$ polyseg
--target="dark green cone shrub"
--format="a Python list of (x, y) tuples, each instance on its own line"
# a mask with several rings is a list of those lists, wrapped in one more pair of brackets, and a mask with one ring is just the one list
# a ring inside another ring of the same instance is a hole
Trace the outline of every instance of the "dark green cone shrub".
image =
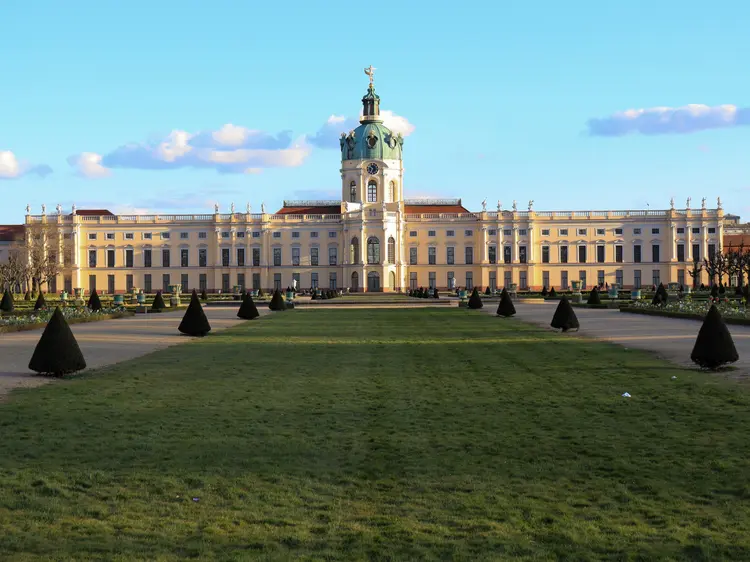
[(502, 289), (500, 300), (496, 314), (500, 316), (507, 317), (512, 316), (516, 314), (516, 310), (510, 297), (509, 294), (505, 288)]
[(726, 364), (736, 362), (739, 357), (730, 333), (721, 315), (716, 306), (712, 304), (699, 331), (690, 359), (702, 368), (715, 370)]
[(665, 287), (664, 287), (663, 283), (660, 283), (655, 293), (651, 304), (654, 305), (666, 304), (668, 300), (668, 294)]
[(482, 309), (483, 305), (481, 298), (476, 287), (473, 290), (471, 295), (468, 301), (468, 307), (472, 309)]
[(718, 298), (719, 295), (719, 291), (718, 286), (714, 284), (715, 285), (712, 285), (710, 292), (710, 296), (713, 298)]
[(541, 294), (544, 298), (545, 297), (549, 294), (547, 289), (546, 286), (542, 288)]
[(203, 289), (201, 292), (201, 297), (200, 295), (201, 300), (206, 301), (208, 300), (208, 297), (206, 289)]
[(2, 299), (0, 302), (0, 309), (4, 312), (12, 312), (14, 309), (14, 303), (12, 293), (8, 290), (6, 290), (3, 295)]
[(554, 288), (555, 287), (551, 287), (550, 292), (549, 290), (548, 296), (551, 298), (553, 298), (557, 296), (557, 294)]
[(86, 362), (74, 336), (60, 309), (56, 308), (45, 329), (35, 349), (29, 364), (29, 369), (38, 373), (61, 377), (66, 374), (75, 372), (86, 368)]
[(487, 286), (485, 291), (485, 295), (487, 296), (491, 296), (491, 290), (489, 286)]
[(166, 307), (161, 291), (158, 291), (156, 295), (152, 304), (152, 310), (157, 311), (161, 310), (166, 309)]
[(579, 323), (574, 311), (567, 298), (565, 295), (563, 295), (553, 316), (551, 323), (552, 328), (560, 329), (564, 332), (570, 330), (579, 328)]
[(254, 319), (260, 316), (256, 306), (252, 298), (251, 294), (247, 292), (239, 309), (237, 316), (240, 318), (249, 320)]
[(193, 290), (190, 303), (178, 328), (179, 332), (191, 336), (202, 337), (209, 333), (211, 329), (210, 325), (201, 304), (197, 294), (195, 290)]
[(275, 311), (282, 311), (286, 309), (286, 306), (283, 298), (279, 290), (275, 290), (269, 304), (269, 309)]
[(433, 293), (433, 298), (438, 299), (439, 299), (439, 293), (437, 288), (434, 288)]
[(95, 311), (101, 310), (102, 307), (100, 299), (96, 290), (94, 290), (89, 299), (87, 305), (90, 310)]
[(589, 294), (588, 301), (587, 299), (587, 304), (593, 305), (597, 305), (601, 304), (601, 302), (599, 292), (597, 288), (593, 288)]
[(42, 292), (40, 292), (37, 298), (35, 303), (34, 308), (35, 311), (45, 309), (46, 307), (46, 303)]

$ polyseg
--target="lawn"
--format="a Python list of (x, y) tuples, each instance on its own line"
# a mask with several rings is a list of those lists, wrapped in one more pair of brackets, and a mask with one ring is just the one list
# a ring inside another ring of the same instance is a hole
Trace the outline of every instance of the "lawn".
[(721, 376), (677, 369), (644, 353), (551, 332), (467, 309), (329, 310), (288, 311), (62, 383), (14, 393), (0, 408), (0, 560), (174, 560), (190, 558), (225, 560), (750, 560), (750, 390)]

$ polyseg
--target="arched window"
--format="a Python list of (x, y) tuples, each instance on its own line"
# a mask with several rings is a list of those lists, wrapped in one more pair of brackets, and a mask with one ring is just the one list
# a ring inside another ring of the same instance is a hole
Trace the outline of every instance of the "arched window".
[(378, 238), (374, 237), (370, 237), (367, 241), (367, 260), (368, 264), (380, 264), (380, 246)]
[(351, 181), (350, 186), (350, 202), (356, 202), (356, 183), (355, 181)]
[(393, 264), (395, 263), (395, 239), (391, 236), (388, 240), (387, 253), (388, 263)]
[(390, 182), (389, 193), (389, 201), (392, 202), (396, 201), (396, 184), (395, 180)]
[(350, 250), (350, 262), (353, 264), (359, 263), (360, 259), (359, 242), (357, 237), (353, 237), (351, 241)]
[(368, 198), (368, 202), (377, 202), (377, 184), (374, 180), (370, 180), (368, 184), (368, 190), (367, 194)]
[(358, 292), (358, 274), (357, 272), (353, 272), (351, 276), (351, 283), (350, 290), (354, 292)]

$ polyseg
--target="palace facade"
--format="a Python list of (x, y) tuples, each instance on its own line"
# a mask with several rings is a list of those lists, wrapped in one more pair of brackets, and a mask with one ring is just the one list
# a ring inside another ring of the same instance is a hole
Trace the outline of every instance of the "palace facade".
[[(249, 203), (244, 212), (202, 214), (178, 215), (116, 215), (106, 210), (76, 210), (38, 215), (26, 214), (25, 224), (0, 227), (0, 262), (13, 252), (29, 260), (38, 244), (59, 263), (59, 272), (47, 283), (51, 292), (76, 288), (111, 293), (130, 291), (134, 286), (151, 293), (178, 284), (186, 291), (194, 288), (228, 292), (238, 285), (245, 288), (326, 287), (356, 291), (400, 291), (421, 286), (444, 290), (456, 287), (499, 288), (517, 283), (518, 289), (569, 288), (572, 280), (580, 280), (584, 287), (607, 283), (630, 289), (665, 282), (693, 283), (688, 273), (693, 261), (721, 251), (725, 218), (719, 201), (716, 209), (692, 208), (657, 210), (535, 211), (531, 201), (525, 210), (500, 208), (470, 212), (459, 199), (411, 200), (404, 198), (403, 137), (384, 126), (371, 76), (358, 128), (341, 134), (341, 199), (333, 201), (286, 201), (276, 213), (252, 213)], [(708, 282), (706, 273), (696, 282)]]

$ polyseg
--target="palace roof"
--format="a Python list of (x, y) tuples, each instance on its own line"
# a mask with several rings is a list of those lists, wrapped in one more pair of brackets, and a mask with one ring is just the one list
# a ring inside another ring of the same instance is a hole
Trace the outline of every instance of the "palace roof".
[(80, 209), (76, 211), (76, 215), (85, 216), (114, 216), (114, 214), (108, 210), (104, 209)]
[(24, 235), (25, 227), (24, 225), (0, 225), (0, 240), (5, 242), (19, 240), (23, 239)]
[(298, 214), (341, 214), (341, 206), (340, 205), (292, 205), (288, 206), (286, 205), (276, 212), (277, 215)]
[(463, 207), (460, 199), (440, 199), (434, 200), (426, 199), (422, 200), (418, 199), (404, 200), (404, 212), (407, 214), (447, 213), (461, 214), (462, 213), (470, 213), (470, 211)]

